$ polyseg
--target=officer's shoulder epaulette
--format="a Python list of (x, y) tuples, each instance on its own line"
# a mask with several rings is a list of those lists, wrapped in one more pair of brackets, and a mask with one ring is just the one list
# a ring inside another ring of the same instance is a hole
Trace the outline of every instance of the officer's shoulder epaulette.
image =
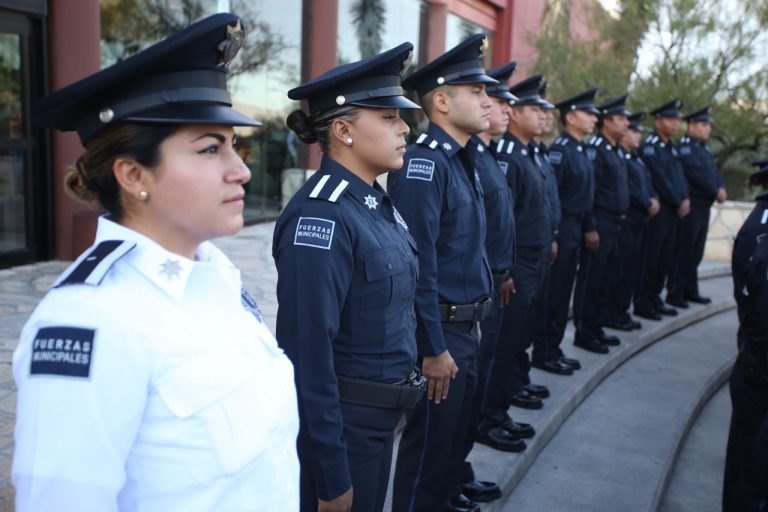
[(646, 143), (644, 144), (654, 144), (660, 140), (659, 135), (649, 134), (646, 138), (644, 142)]
[(561, 146), (565, 146), (569, 143), (570, 139), (566, 137), (562, 137), (562, 136), (556, 139), (553, 145), (555, 144)]
[(602, 143), (604, 140), (602, 137), (598, 136), (594, 136), (589, 140), (588, 144), (595, 147), (600, 147)]
[(438, 141), (429, 136), (427, 133), (422, 133), (417, 139), (415, 143), (418, 145), (425, 146), (433, 150), (437, 149), (438, 145)]
[(96, 286), (100, 284), (113, 264), (125, 255), (136, 246), (135, 242), (116, 240), (105, 240), (96, 245), (79, 257), (53, 284), (53, 288), (76, 284), (87, 284)]
[(515, 142), (511, 140), (501, 139), (497, 142), (496, 151), (496, 155), (500, 155), (507, 154), (507, 155), (512, 154), (515, 147)]
[(324, 200), (329, 202), (336, 203), (339, 198), (349, 185), (348, 181), (337, 176), (325, 175), (320, 178), (315, 186), (311, 191), (308, 197), (312, 199)]
[(684, 136), (680, 139), (679, 144), (681, 145), (690, 143), (691, 141), (690, 137), (686, 136)]

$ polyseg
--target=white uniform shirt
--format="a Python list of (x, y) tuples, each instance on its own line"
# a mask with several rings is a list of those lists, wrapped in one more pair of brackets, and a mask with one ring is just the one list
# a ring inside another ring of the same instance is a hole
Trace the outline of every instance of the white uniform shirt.
[(51, 289), (26, 324), (12, 362), (18, 395), (13, 472), (17, 511), (97, 512), (298, 511), (299, 471), (296, 444), (299, 423), (292, 367), (247, 294), (242, 295), (240, 273), (228, 259), (209, 242), (199, 246), (195, 262), (169, 252), (146, 237), (103, 218), (99, 222), (95, 246), (106, 240), (127, 241), (106, 256), (86, 252), (69, 270), (88, 259), (101, 260), (84, 282)]

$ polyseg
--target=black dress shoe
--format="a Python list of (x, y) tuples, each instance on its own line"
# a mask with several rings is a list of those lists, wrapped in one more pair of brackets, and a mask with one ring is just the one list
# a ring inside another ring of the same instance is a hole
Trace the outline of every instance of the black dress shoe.
[(573, 375), (573, 368), (557, 360), (553, 360), (551, 361), (534, 361), (530, 364), (534, 367), (547, 372), (560, 375)]
[(614, 320), (606, 323), (606, 327), (617, 330), (624, 331), (632, 331), (634, 328), (632, 321), (626, 321)]
[(705, 297), (698, 295), (694, 296), (686, 296), (685, 298), (687, 301), (699, 304), (708, 304), (712, 302), (711, 298)]
[(521, 439), (527, 439), (535, 436), (535, 431), (531, 424), (514, 422), (508, 415), (502, 425), (502, 427), (510, 433), (514, 438)]
[[(508, 430), (502, 426), (496, 426), (484, 431), (478, 430), (475, 441), (479, 443), (501, 451), (514, 453), (524, 451), (527, 446), (521, 438), (515, 436)], [(475, 498), (466, 493), (468, 497), (474, 500)]]
[(483, 503), (495, 500), (502, 496), (501, 490), (497, 484), (493, 482), (488, 482), (474, 480), (470, 482), (461, 484), (462, 494), (468, 499), (477, 503)]
[(561, 363), (566, 365), (570, 367), (574, 370), (578, 370), (581, 369), (581, 364), (579, 360), (562, 356), (557, 360)]
[(608, 347), (606, 346), (596, 338), (577, 338), (574, 342), (574, 346), (581, 348), (588, 351), (596, 353), (605, 354), (609, 353)]
[(640, 322), (633, 320), (630, 321), (634, 330), (637, 330), (642, 329), (642, 325)]
[(598, 340), (605, 345), (612, 346), (616, 346), (620, 345), (620, 340), (618, 337), (604, 333), (600, 333), (597, 337)]
[(510, 404), (519, 407), (529, 409), (540, 409), (544, 406), (541, 398), (532, 395), (525, 390), (521, 390), (510, 398)]
[(524, 390), (528, 392), (529, 395), (540, 398), (544, 399), (550, 397), (550, 391), (546, 386), (530, 383), (525, 386)]
[(689, 305), (686, 301), (681, 298), (675, 297), (667, 297), (665, 301), (668, 304), (679, 308), (686, 309), (690, 306)]
[(643, 318), (651, 320), (658, 321), (662, 320), (662, 316), (658, 313), (657, 313), (655, 309), (651, 310), (639, 309), (634, 309), (634, 315)]
[(662, 315), (671, 316), (677, 316), (678, 312), (675, 308), (667, 307), (663, 305), (660, 305), (655, 308), (656, 312)]
[(462, 494), (455, 495), (446, 503), (445, 510), (447, 512), (481, 512), (480, 506), (476, 503), (470, 500)]

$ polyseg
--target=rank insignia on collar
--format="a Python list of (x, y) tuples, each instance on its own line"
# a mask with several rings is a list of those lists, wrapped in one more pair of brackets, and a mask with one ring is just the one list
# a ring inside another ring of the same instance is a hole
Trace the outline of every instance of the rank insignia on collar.
[(368, 195), (364, 197), (365, 205), (370, 209), (376, 209), (378, 205), (378, 202), (377, 202), (375, 197), (371, 195)]
[(245, 33), (242, 27), (240, 20), (233, 26), (227, 26), (227, 34), (226, 39), (219, 44), (217, 48), (220, 53), (220, 58), (219, 65), (227, 66), (233, 60), (244, 43)]
[(167, 259), (164, 263), (161, 264), (160, 274), (166, 276), (167, 280), (178, 279), (181, 271), (181, 267), (178, 261), (174, 260)]
[(451, 151), (452, 149), (452, 147), (450, 143), (446, 142), (445, 141), (442, 145), (443, 148), (447, 151)]

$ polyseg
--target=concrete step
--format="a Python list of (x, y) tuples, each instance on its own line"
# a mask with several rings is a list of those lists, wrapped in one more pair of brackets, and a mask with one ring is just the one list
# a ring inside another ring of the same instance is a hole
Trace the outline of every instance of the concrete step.
[(727, 441), (731, 412), (729, 389), (726, 382), (714, 395), (701, 411), (688, 436), (677, 460), (670, 481), (659, 508), (659, 512), (685, 512), (694, 510), (698, 512), (717, 512), (721, 511), (722, 485)]
[(727, 378), (735, 358), (735, 329), (737, 319), (735, 311), (727, 311), (705, 319), (668, 336), (635, 355), (602, 382), (567, 419), (504, 502), (488, 510), (538, 512), (572, 511), (613, 512), (617, 510), (656, 511), (672, 476), (675, 462), (689, 431), (703, 406)]

